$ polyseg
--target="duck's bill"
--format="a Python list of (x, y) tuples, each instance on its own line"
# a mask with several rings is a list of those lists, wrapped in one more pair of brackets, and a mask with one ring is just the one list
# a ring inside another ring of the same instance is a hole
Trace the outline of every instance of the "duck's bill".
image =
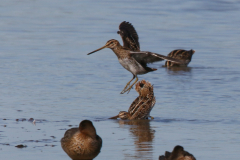
[(88, 55), (89, 55), (96, 52), (101, 50), (107, 47), (105, 46), (102, 47), (87, 54)]

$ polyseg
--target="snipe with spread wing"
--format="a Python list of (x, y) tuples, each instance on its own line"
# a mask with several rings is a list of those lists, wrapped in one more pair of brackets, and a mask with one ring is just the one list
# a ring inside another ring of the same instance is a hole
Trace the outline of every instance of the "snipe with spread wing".
[[(121, 46), (119, 42), (117, 40), (113, 39), (110, 40), (102, 47), (87, 54), (89, 55), (105, 48), (110, 48), (116, 55), (117, 56), (120, 63), (124, 68), (133, 74), (133, 78), (128, 82), (124, 88), (121, 93), (122, 94), (126, 92), (130, 92), (130, 91), (133, 86), (138, 80), (137, 74), (138, 75), (145, 74), (149, 72), (151, 72), (156, 70), (158, 69), (148, 67), (147, 64), (159, 61), (166, 60), (181, 64), (184, 63), (183, 61), (155, 53), (150, 52), (146, 51), (138, 51), (140, 48), (138, 41), (138, 38), (137, 33), (133, 27), (133, 26), (128, 23), (126, 25), (130, 28), (132, 28), (132, 30), (129, 29), (128, 32), (125, 31), (128, 29), (122, 30), (120, 26), (120, 30), (119, 33), (123, 39), (124, 45), (125, 46)], [(136, 79), (132, 85), (130, 85), (131, 81), (135, 79), (136, 77)], [(138, 47), (136, 50), (132, 51), (132, 48), (135, 48)]]
[[(140, 45), (138, 40), (139, 38), (137, 33), (135, 29), (131, 23), (124, 21), (119, 25), (119, 31), (116, 33), (120, 34), (121, 37), (123, 41), (123, 46), (127, 48), (132, 51), (140, 51)], [(182, 60), (182, 63), (175, 63), (172, 61), (166, 61), (165, 64), (166, 67), (179, 66), (187, 66), (190, 62), (192, 58), (192, 55), (196, 52), (193, 50), (189, 50), (189, 51), (181, 49), (177, 49), (170, 52), (167, 56), (171, 58), (176, 58), (174, 59)]]

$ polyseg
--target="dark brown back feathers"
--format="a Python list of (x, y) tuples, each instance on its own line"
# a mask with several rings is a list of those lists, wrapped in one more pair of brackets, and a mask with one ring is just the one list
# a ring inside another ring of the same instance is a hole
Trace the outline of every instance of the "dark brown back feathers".
[(121, 37), (123, 41), (123, 47), (127, 48), (132, 51), (140, 51), (140, 45), (138, 40), (139, 38), (137, 33), (135, 29), (131, 23), (124, 21), (119, 25), (119, 31), (116, 33), (120, 34)]

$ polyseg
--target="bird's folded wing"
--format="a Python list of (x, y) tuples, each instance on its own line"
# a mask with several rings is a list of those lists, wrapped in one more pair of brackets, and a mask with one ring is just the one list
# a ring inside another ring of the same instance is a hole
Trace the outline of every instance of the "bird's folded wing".
[(130, 51), (130, 55), (139, 62), (147, 63), (151, 63), (159, 61), (165, 60), (173, 62), (180, 64), (184, 64), (187, 63), (183, 60), (181, 60), (169, 57), (159, 54), (151, 52), (146, 51), (136, 52)]

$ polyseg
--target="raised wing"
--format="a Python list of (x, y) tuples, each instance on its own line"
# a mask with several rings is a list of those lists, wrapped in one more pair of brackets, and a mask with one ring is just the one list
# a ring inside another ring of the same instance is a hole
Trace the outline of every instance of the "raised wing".
[(138, 40), (139, 38), (137, 33), (135, 29), (131, 23), (124, 21), (119, 25), (119, 31), (116, 33), (120, 34), (121, 37), (123, 41), (123, 47), (127, 48), (132, 51), (140, 51), (140, 45)]
[(181, 60), (169, 57), (159, 54), (151, 52), (146, 51), (136, 52), (130, 51), (130, 55), (136, 60), (140, 63), (143, 64), (151, 63), (159, 61), (166, 60), (174, 62), (179, 64), (183, 64), (187, 63), (183, 60)]

